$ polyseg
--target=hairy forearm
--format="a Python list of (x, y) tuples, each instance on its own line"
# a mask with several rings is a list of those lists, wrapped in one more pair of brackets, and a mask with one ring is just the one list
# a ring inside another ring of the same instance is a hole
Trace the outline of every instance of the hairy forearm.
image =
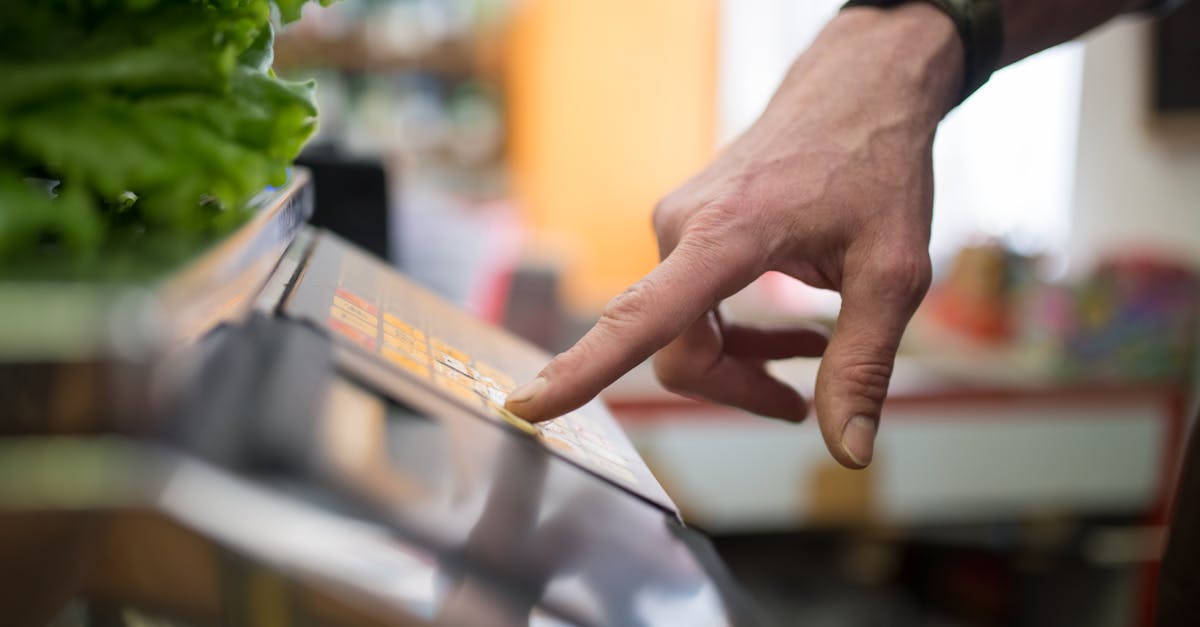
[(1147, 5), (1147, 0), (1000, 0), (1004, 24), (1004, 46), (1000, 64), (1007, 65), (1037, 52), (1074, 38), (1121, 13), (1134, 10)]

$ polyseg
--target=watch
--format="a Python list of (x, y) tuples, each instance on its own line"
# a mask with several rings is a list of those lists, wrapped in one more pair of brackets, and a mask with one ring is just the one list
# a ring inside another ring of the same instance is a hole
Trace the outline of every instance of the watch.
[(999, 64), (1003, 46), (1003, 24), (999, 0), (849, 0), (842, 8), (865, 6), (884, 8), (894, 7), (912, 1), (922, 1), (932, 4), (951, 18), (962, 41), (964, 52), (964, 78), (959, 100), (960, 103), (972, 94), (988, 80)]

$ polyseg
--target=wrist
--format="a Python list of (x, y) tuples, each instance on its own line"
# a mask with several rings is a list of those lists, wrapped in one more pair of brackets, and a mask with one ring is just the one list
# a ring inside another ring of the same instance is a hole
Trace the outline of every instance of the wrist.
[(833, 54), (846, 55), (856, 63), (863, 76), (882, 97), (893, 99), (896, 106), (904, 106), (931, 125), (931, 130), (958, 101), (963, 81), (964, 49), (954, 23), (944, 12), (926, 2), (910, 2), (893, 8), (853, 7), (838, 12), (814, 44)]

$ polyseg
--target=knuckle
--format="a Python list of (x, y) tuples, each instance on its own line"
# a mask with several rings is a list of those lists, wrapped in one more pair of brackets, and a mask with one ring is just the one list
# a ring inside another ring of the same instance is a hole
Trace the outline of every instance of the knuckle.
[(755, 228), (750, 219), (730, 205), (721, 203), (711, 203), (690, 217), (686, 225), (686, 230), (681, 245), (687, 243), (694, 255), (714, 260), (725, 257), (736, 259), (761, 252)]
[[(595, 327), (597, 332), (608, 338), (618, 338), (626, 335), (629, 330), (639, 325), (643, 325), (652, 305), (652, 299), (659, 298), (651, 279), (645, 278), (625, 289), (606, 304)], [(652, 325), (639, 330), (641, 334), (650, 333), (649, 340), (657, 345), (664, 344), (673, 338), (669, 329), (652, 328), (656, 325)]]
[(638, 318), (645, 309), (645, 300), (649, 296), (643, 280), (628, 287), (609, 301), (602, 311), (600, 321), (602, 323), (619, 327), (629, 323)]
[(663, 232), (670, 228), (674, 221), (677, 203), (674, 199), (674, 191), (660, 200), (653, 209), (651, 215), (651, 219), (653, 227), (656, 232)]
[(864, 358), (854, 360), (844, 365), (840, 370), (842, 381), (855, 396), (868, 398), (874, 401), (882, 402), (886, 395), (893, 369), (893, 364), (889, 361), (877, 359)]
[(691, 218), (687, 226), (687, 233), (689, 237), (759, 266), (771, 265), (770, 260), (780, 252), (790, 230), (780, 219), (777, 213), (748, 207), (740, 200), (729, 196), (711, 201)]
[(651, 220), (654, 231), (660, 235), (673, 235), (679, 232), (695, 208), (685, 197), (685, 192), (683, 187), (670, 192), (658, 201), (651, 212)]
[(673, 253), (678, 256), (690, 273), (696, 277), (707, 277), (719, 270), (727, 263), (734, 260), (725, 256), (726, 249), (719, 240), (702, 233), (690, 233), (678, 245)]
[(670, 241), (681, 246), (685, 241), (710, 252), (734, 248), (747, 251), (759, 251), (763, 246), (755, 245), (765, 241), (761, 233), (765, 230), (778, 230), (763, 224), (762, 216), (755, 212), (748, 211), (741, 195), (727, 191), (711, 195), (698, 203), (693, 195), (686, 200), (682, 198), (683, 191), (675, 190), (662, 199), (656, 206), (652, 215), (653, 226), (661, 241)]
[(736, 230), (744, 224), (744, 212), (740, 211), (737, 204), (725, 199), (716, 199), (704, 205), (695, 215), (689, 225), (689, 230), (704, 234), (725, 235)]
[(915, 305), (923, 298), (930, 286), (932, 274), (930, 258), (926, 251), (906, 251), (880, 256), (873, 264), (871, 269), (873, 280), (881, 293), (907, 305)]

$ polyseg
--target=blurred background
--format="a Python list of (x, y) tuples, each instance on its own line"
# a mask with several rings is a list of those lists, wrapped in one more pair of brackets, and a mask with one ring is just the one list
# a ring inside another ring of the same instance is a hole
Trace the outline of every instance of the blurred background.
[[(935, 284), (906, 336), (873, 467), (860, 473), (842, 470), (828, 457), (815, 425), (790, 427), (668, 396), (643, 365), (615, 385), (605, 397), (689, 520), (714, 535), (721, 554), (771, 616), (787, 624), (1126, 625), (1147, 617), (1164, 516), (1189, 418), (1196, 415), (1200, 238), (1200, 86), (1182, 34), (1197, 26), (1195, 3), (1163, 23), (1129, 17), (1006, 69), (944, 121), (935, 145), (936, 195), (932, 243)], [(320, 132), (301, 158), (317, 177), (317, 221), (366, 246), (452, 301), (553, 351), (567, 347), (592, 323), (607, 300), (651, 269), (658, 258), (648, 218), (655, 201), (694, 172), (757, 117), (791, 62), (841, 4), (830, 0), (346, 0), (328, 8), (311, 7), (275, 41), (278, 72), (319, 78)], [(729, 302), (733, 316), (765, 322), (836, 317), (838, 297), (768, 274)], [(779, 363), (778, 373), (802, 389), (811, 389), (816, 361)]]

